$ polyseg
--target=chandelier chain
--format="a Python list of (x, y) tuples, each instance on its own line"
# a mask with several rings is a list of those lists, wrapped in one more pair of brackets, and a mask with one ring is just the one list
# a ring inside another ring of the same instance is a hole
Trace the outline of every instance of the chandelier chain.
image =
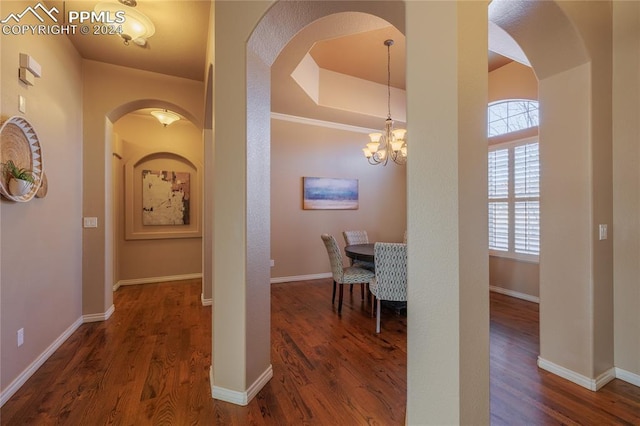
[(387, 77), (388, 98), (387, 96), (388, 104), (388, 118), (391, 118), (390, 108), (391, 98), (391, 86), (390, 82), (391, 78), (390, 69), (391, 69), (390, 62), (390, 47), (392, 43), (388, 41), (384, 43), (387, 45), (387, 70), (388, 74)]

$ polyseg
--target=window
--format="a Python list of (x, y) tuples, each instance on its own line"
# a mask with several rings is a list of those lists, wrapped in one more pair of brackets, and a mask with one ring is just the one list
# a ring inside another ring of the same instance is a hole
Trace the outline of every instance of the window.
[[(540, 173), (539, 144), (536, 139), (527, 139), (490, 146), (488, 156), (488, 201), (489, 247), (490, 253), (498, 256), (533, 259), (539, 255), (540, 236)], [(511, 99), (491, 103), (488, 107), (488, 136), (493, 137), (537, 126), (539, 122), (538, 101), (515, 99)]]
[(500, 101), (489, 104), (488, 111), (488, 136), (491, 137), (529, 128), (538, 126), (539, 119), (538, 102), (536, 101), (512, 99), (511, 100)]

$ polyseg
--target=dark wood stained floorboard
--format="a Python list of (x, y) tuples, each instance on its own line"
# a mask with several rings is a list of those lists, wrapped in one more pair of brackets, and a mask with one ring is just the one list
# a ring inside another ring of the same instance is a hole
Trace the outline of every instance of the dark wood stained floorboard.
[[(331, 304), (331, 280), (316, 280), (272, 285), (272, 361), (274, 377), (245, 408), (211, 399), (208, 372), (211, 361), (211, 307), (200, 306), (200, 281), (190, 281), (123, 287), (114, 294), (115, 312), (109, 321), (82, 325), (0, 410), (0, 424), (7, 425), (404, 425), (406, 400), (406, 316), (383, 308), (382, 333), (375, 335), (375, 319), (370, 316), (369, 304), (361, 299), (359, 289), (351, 293), (346, 289), (342, 315), (338, 316)], [(537, 368), (538, 340), (538, 305), (497, 294), (491, 294), (491, 422), (496, 425), (640, 425), (640, 389), (616, 379), (596, 394)]]

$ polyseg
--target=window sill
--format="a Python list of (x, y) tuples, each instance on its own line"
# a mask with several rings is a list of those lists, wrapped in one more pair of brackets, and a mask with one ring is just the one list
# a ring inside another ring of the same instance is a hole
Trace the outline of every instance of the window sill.
[(517, 253), (502, 252), (490, 250), (488, 255), (491, 257), (495, 257), (504, 258), (526, 263), (539, 264), (539, 256), (535, 255), (515, 254)]

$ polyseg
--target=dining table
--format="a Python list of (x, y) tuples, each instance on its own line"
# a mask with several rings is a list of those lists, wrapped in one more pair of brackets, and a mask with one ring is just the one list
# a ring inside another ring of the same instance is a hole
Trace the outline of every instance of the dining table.
[(345, 252), (346, 256), (354, 260), (366, 262), (374, 263), (374, 243), (367, 243), (363, 244), (357, 244), (349, 245), (345, 246)]

